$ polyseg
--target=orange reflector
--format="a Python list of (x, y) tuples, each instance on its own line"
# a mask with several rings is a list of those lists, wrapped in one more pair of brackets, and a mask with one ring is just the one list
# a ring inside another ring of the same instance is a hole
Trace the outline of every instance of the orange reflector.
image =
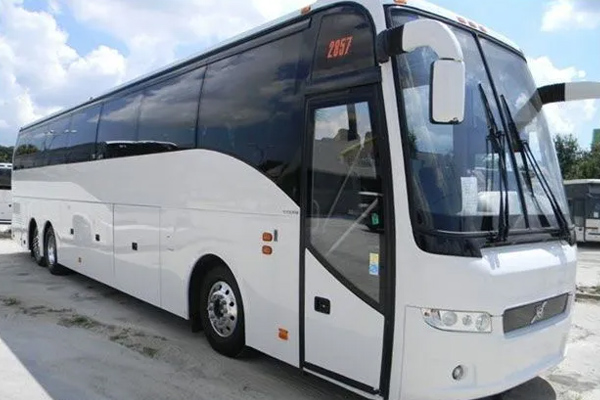
[(479, 28), (482, 32), (487, 33), (487, 30), (484, 26), (480, 25)]
[(273, 239), (273, 234), (269, 232), (264, 232), (262, 236), (263, 241), (268, 242), (272, 242), (274, 238)]
[(301, 14), (304, 15), (308, 14), (311, 10), (311, 6), (306, 6), (301, 9)]
[(289, 340), (289, 333), (287, 330), (280, 328), (279, 327), (279, 332), (278, 337), (281, 339), (286, 341)]
[(263, 246), (262, 249), (262, 253), (265, 255), (270, 255), (274, 252), (273, 251), (272, 247), (268, 246)]
[(457, 17), (458, 21), (463, 24), (467, 24), (467, 22), (464, 18), (460, 17)]
[(395, 2), (396, 4), (405, 5), (407, 4), (407, 0), (395, 0)]
[(469, 21), (468, 25), (469, 23), (469, 27), (470, 26), (473, 28), (478, 29), (478, 25), (475, 23), (471, 21)]

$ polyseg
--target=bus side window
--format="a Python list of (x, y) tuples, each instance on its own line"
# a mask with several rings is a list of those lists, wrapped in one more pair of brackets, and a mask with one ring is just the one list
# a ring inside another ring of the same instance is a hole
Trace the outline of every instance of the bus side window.
[(296, 34), (251, 49), (217, 62), (209, 66), (206, 75), (201, 97), (198, 136), (199, 147), (208, 149), (231, 155), (247, 163), (273, 180), (295, 201), (299, 201), (299, 184), (301, 144), (302, 99), (296, 89), (298, 64), (302, 43), (302, 34)]
[(196, 129), (198, 105), (201, 84), (204, 72), (203, 68), (168, 79), (145, 90), (140, 112), (138, 132), (138, 142), (145, 145), (148, 153), (179, 150), (194, 148), (196, 143)]
[(96, 147), (96, 158), (99, 159), (124, 157), (138, 155), (138, 149), (135, 144), (137, 135), (137, 122), (139, 114), (140, 103), (142, 97), (141, 93), (134, 93), (127, 96), (110, 100), (103, 105), (98, 131), (98, 137)]
[(46, 164), (51, 165), (64, 164), (66, 160), (66, 156), (68, 144), (68, 136), (71, 117), (67, 116), (51, 123), (49, 131), (46, 138)]
[(68, 152), (66, 159), (67, 162), (72, 163), (84, 162), (92, 160), (95, 149), (96, 133), (100, 110), (100, 105), (97, 105), (78, 111), (73, 115), (69, 131)]

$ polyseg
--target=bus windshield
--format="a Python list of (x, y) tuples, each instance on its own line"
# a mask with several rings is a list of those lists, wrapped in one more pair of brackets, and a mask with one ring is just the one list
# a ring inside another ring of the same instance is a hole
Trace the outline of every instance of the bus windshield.
[[(466, 93), (465, 118), (461, 123), (453, 125), (433, 124), (429, 118), (430, 100), (431, 64), (439, 57), (429, 48), (422, 48), (396, 56), (397, 76), (402, 104), (401, 116), (404, 121), (402, 132), (406, 150), (408, 179), (414, 228), (421, 231), (459, 233), (487, 233), (499, 230), (499, 224), (506, 224), (509, 230), (558, 228), (559, 224), (549, 196), (529, 160), (510, 144), (497, 96), (504, 96), (511, 112), (516, 115), (520, 105), (528, 100), (536, 88), (524, 60), (516, 53), (490, 42), (482, 43), (489, 72), (475, 35), (466, 30), (451, 27), (462, 47), (466, 69)], [(522, 139), (528, 138), (529, 146), (563, 213), (567, 215), (566, 199), (560, 185), (560, 170), (543, 114), (539, 114), (523, 131)], [(420, 16), (398, 11), (392, 13), (394, 26), (400, 26)], [(493, 141), (490, 124), (495, 124), (505, 137)], [(505, 203), (504, 208), (509, 216), (501, 223), (501, 202)], [(490, 75), (494, 79), (495, 92), (492, 87)]]

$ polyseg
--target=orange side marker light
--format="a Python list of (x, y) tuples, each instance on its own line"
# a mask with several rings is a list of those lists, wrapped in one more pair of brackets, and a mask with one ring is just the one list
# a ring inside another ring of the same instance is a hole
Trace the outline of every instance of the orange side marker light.
[(263, 246), (262, 249), (262, 253), (265, 255), (270, 255), (274, 252), (273, 251), (272, 247), (268, 246)]
[(278, 335), (279, 339), (286, 341), (290, 340), (289, 339), (289, 334), (288, 330), (281, 328), (279, 328), (279, 333)]
[(265, 242), (272, 242), (274, 238), (272, 233), (268, 232), (264, 232), (262, 236), (262, 240)]

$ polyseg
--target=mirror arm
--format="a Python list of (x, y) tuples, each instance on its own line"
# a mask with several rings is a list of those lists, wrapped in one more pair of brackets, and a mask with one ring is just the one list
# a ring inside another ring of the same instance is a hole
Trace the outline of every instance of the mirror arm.
[[(520, 130), (529, 124), (541, 110), (544, 105), (553, 103), (593, 99), (600, 99), (600, 82), (593, 82), (586, 81), (582, 82), (569, 82), (544, 86), (537, 89), (532, 96), (516, 114), (517, 127)], [(532, 107), (536, 111), (532, 112)]]
[(419, 19), (407, 23), (399, 27), (388, 29), (380, 33), (377, 38), (377, 58), (380, 63), (384, 63), (388, 61), (391, 55), (395, 55), (410, 52), (420, 47), (429, 47), (437, 54), (440, 59), (447, 59), (459, 61), (463, 61), (463, 53), (459, 42), (448, 26), (438, 21), (427, 19)]

